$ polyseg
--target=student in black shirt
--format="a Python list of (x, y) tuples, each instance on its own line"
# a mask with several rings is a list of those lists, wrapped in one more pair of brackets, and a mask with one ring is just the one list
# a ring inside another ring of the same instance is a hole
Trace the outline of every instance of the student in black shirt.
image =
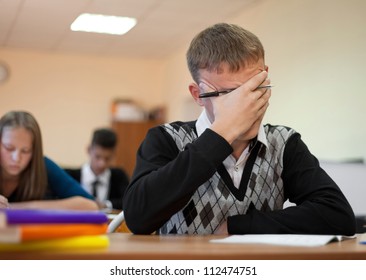
[(124, 170), (120, 168), (111, 167), (117, 143), (117, 135), (112, 129), (106, 128), (102, 128), (94, 130), (91, 142), (87, 149), (89, 157), (89, 161), (83, 165), (81, 169), (65, 169), (73, 178), (80, 182), (83, 187), (91, 194), (95, 197), (101, 209), (122, 209), (122, 198), (129, 181), (128, 177)]
[[(138, 151), (136, 165), (133, 176), (124, 197), (124, 212), (127, 225), (132, 232), (139, 234), (149, 234), (155, 231), (160, 234), (334, 234), (351, 235), (355, 233), (355, 217), (350, 205), (337, 185), (319, 165), (318, 160), (310, 152), (297, 131), (285, 126), (262, 125), (262, 120), (269, 104), (271, 89), (263, 47), (257, 36), (239, 26), (222, 23), (209, 27), (198, 34), (192, 41), (187, 53), (188, 66), (194, 81), (188, 87), (196, 103), (205, 109), (195, 122), (175, 122), (150, 129)], [(296, 205), (284, 209), (283, 204), (287, 199)]]

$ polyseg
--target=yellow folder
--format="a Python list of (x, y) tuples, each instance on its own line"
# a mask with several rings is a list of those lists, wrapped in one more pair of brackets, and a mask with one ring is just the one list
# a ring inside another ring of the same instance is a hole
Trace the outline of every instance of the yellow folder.
[(84, 249), (88, 249), (105, 248), (109, 246), (109, 240), (107, 235), (85, 235), (81, 236), (65, 238), (45, 240), (41, 240), (25, 242), (21, 243), (0, 243), (0, 251), (27, 251), (56, 250), (67, 250)]

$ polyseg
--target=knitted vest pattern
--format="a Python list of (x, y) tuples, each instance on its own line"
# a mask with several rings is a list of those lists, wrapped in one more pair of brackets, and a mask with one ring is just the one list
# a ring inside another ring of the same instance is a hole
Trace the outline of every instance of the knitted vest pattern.
[[(212, 234), (228, 216), (245, 214), (249, 208), (254, 208), (260, 211), (270, 211), (283, 209), (284, 197), (283, 182), (281, 178), (281, 174), (283, 169), (283, 155), (286, 142), (295, 131), (286, 127), (265, 125), (264, 128), (268, 143), (268, 147), (260, 143), (261, 147), (255, 160), (248, 183), (243, 200), (237, 199), (230, 191), (217, 171), (211, 178), (198, 188), (188, 203), (179, 211), (170, 218), (167, 223), (160, 228), (159, 234)], [(166, 132), (171, 136), (180, 152), (184, 150), (186, 145), (194, 142), (198, 136), (194, 129), (185, 124), (179, 125), (175, 123), (162, 125)]]

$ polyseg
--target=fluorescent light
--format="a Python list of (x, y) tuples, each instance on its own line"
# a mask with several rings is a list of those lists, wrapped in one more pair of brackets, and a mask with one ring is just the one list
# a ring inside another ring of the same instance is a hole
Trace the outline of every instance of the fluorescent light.
[(71, 31), (80, 31), (89, 32), (104, 33), (116, 35), (122, 35), (126, 33), (135, 26), (137, 22), (135, 18), (126, 17), (110, 16), (103, 15), (97, 14), (91, 14), (86, 13), (79, 15), (71, 25)]

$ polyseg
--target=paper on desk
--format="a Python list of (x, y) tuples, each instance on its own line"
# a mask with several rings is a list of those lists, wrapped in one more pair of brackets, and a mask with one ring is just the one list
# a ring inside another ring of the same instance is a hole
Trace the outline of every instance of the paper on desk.
[(362, 233), (360, 236), (360, 244), (366, 244), (366, 233)]
[(308, 246), (306, 247), (320, 246), (324, 245), (332, 241), (340, 241), (346, 238), (354, 238), (354, 236), (348, 237), (344, 236), (330, 235), (311, 235), (289, 234), (247, 234), (245, 235), (233, 235), (226, 238), (220, 239), (216, 239), (210, 240), (210, 242), (219, 243), (232, 243), (255, 244), (267, 244), (271, 245), (292, 246)]

